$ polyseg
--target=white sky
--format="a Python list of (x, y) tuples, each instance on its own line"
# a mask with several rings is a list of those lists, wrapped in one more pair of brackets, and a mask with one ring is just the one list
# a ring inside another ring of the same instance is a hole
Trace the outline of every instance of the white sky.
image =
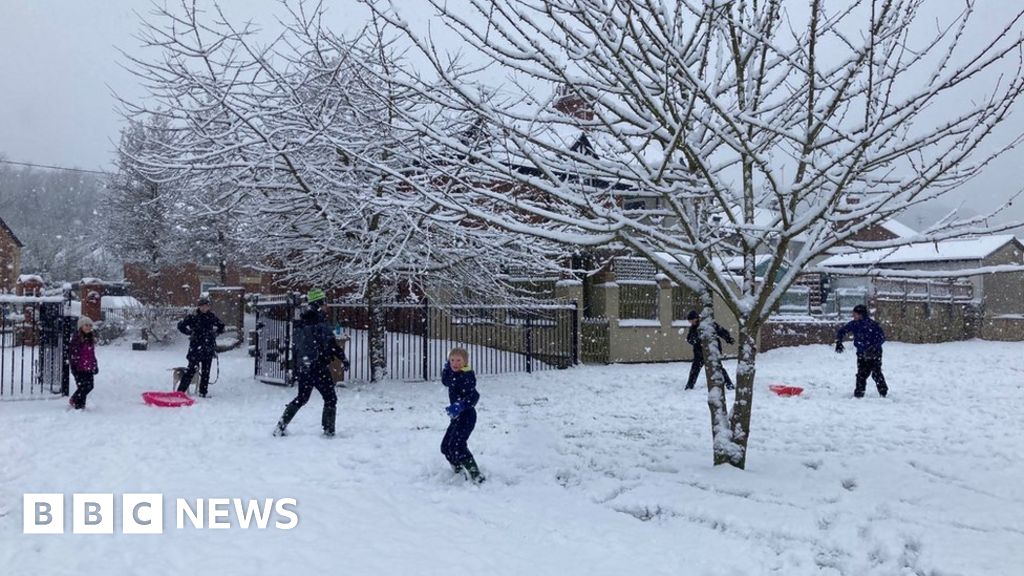
[[(139, 44), (132, 36), (139, 27), (136, 11), (147, 13), (151, 5), (147, 0), (0, 0), (0, 152), (10, 160), (109, 170), (121, 122), (112, 91), (132, 99), (142, 95), (135, 78), (121, 67), (117, 47), (130, 51)], [(1010, 152), (961, 194), (943, 201), (952, 204), (965, 200), (972, 209), (980, 212), (1000, 204), (1009, 194), (1024, 186), (1020, 168), (1024, 161), (1024, 148)], [(252, 19), (272, 29), (274, 15), (281, 11), (276, 0), (221, 0), (221, 5), (235, 20)], [(984, 9), (978, 24), (978, 37), (995, 32), (1020, 4), (1019, 0), (979, 0)], [(351, 32), (360, 26), (364, 15), (352, 0), (328, 0), (328, 20), (339, 32)], [(421, 0), (401, 0), (406, 19), (426, 23), (430, 10)], [(933, 0), (930, 9), (939, 17), (941, 9), (962, 6), (962, 0)], [(1024, 108), (1011, 119), (1006, 133), (1024, 132)], [(1024, 218), (1024, 200), (1012, 209), (1015, 218)]]

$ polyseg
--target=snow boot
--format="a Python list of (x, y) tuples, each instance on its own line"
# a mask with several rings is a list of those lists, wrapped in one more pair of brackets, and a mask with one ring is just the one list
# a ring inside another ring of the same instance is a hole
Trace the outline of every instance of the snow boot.
[(324, 429), (322, 434), (324, 438), (331, 438), (335, 437), (335, 432), (334, 430)]
[(273, 432), (273, 437), (283, 437), (287, 435), (286, 430), (286, 425), (283, 420), (278, 422)]
[(467, 472), (471, 481), (477, 484), (483, 483), (485, 481), (485, 477), (480, 472), (478, 466), (473, 457), (469, 457), (460, 464)]

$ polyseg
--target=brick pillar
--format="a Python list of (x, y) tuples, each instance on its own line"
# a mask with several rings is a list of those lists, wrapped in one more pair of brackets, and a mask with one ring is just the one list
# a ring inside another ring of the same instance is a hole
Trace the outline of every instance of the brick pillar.
[(104, 291), (104, 286), (102, 282), (92, 279), (87, 279), (80, 282), (79, 293), (81, 304), (81, 314), (90, 318), (95, 322), (102, 320), (101, 302)]
[(673, 312), (673, 300), (672, 302), (673, 291), (672, 284), (669, 278), (664, 275), (659, 273), (656, 277), (658, 285), (658, 317), (661, 324), (661, 331), (665, 334), (669, 334), (672, 332)]
[(20, 276), (16, 285), (16, 294), (19, 296), (41, 296), (44, 286), (42, 280), (37, 276)]
[(211, 309), (227, 327), (237, 328), (238, 334), (242, 334), (244, 319), (244, 307), (245, 289), (240, 287), (218, 287), (209, 289), (208, 293), (211, 301)]

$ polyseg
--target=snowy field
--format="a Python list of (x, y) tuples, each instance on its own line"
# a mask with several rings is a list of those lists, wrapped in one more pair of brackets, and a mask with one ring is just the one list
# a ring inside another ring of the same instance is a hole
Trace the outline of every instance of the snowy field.
[[(252, 382), (252, 361), (240, 351), (225, 355), (211, 398), (185, 410), (154, 409), (140, 403), (140, 391), (170, 388), (169, 367), (181, 364), (184, 348), (133, 353), (124, 347), (101, 347), (98, 384), (86, 413), (68, 412), (64, 401), (0, 402), (0, 575), (52, 575), (418, 574), (555, 575), (1015, 575), (1024, 571), (1024, 344), (970, 342), (935, 345), (887, 344), (886, 369), (891, 388), (890, 399), (879, 399), (870, 384), (867, 399), (852, 400), (853, 356), (837, 356), (826, 346), (779, 350), (761, 356), (749, 470), (710, 467), (708, 410), (702, 393), (682, 391), (687, 364), (627, 365), (482, 378), (479, 425), (470, 445), (489, 481), (477, 487), (453, 477), (437, 449), (445, 426), (445, 393), (438, 383), (392, 383), (339, 390), (339, 436), (331, 441), (319, 437), (319, 396), (297, 416), (286, 439), (270, 438), (272, 426), (294, 391)], [(296, 530), (174, 530), (173, 511), (166, 511), (162, 536), (22, 535), (21, 498), (25, 492), (64, 492), (105, 492), (161, 492), (167, 497), (297, 498), (300, 522)], [(803, 398), (772, 397), (766, 385), (779, 382), (807, 387)]]

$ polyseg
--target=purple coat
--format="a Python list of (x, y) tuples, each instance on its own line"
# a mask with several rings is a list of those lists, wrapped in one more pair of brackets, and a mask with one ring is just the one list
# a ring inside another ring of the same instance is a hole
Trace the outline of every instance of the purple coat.
[(96, 374), (98, 371), (98, 365), (95, 353), (95, 337), (91, 335), (85, 337), (80, 330), (72, 336), (69, 346), (70, 362), (70, 367), (71, 371), (77, 373)]

